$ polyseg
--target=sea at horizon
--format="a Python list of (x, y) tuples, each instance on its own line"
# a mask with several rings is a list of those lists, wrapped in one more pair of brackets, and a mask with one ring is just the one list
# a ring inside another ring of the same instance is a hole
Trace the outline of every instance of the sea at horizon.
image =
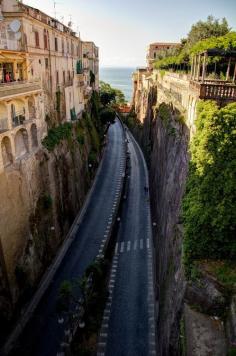
[(109, 83), (111, 86), (120, 90), (124, 93), (125, 97), (128, 102), (131, 102), (133, 89), (132, 82), (132, 74), (135, 70), (135, 68), (115, 67), (101, 67), (99, 72), (100, 76), (100, 80)]

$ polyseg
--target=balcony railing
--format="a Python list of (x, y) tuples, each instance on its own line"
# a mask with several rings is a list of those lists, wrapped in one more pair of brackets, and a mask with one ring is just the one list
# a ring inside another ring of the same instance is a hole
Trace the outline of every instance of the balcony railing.
[(207, 81), (203, 83), (195, 81), (190, 81), (190, 90), (194, 91), (198, 96), (201, 99), (210, 99), (221, 100), (232, 101), (236, 101), (236, 85), (228, 82), (220, 81)]
[(27, 94), (33, 91), (39, 91), (41, 90), (41, 86), (40, 82), (17, 81), (16, 81), (15, 82), (3, 83), (0, 84), (0, 99), (4, 99), (8, 97), (17, 96), (24, 94)]
[(2, 49), (14, 51), (23, 51), (25, 50), (25, 46), (22, 45), (19, 41), (15, 40), (4, 39), (0, 39), (0, 49)]
[(73, 79), (70, 79), (66, 81), (64, 85), (66, 87), (74, 86), (73, 85)]
[(1, 118), (0, 121), (0, 133), (8, 130), (8, 119), (6, 118)]

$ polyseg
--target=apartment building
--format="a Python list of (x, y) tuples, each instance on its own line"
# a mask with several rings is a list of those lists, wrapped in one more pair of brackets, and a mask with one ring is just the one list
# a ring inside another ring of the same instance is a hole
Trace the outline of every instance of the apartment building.
[[(61, 122), (75, 120), (80, 116), (91, 93), (88, 75), (83, 69), (83, 55), (82, 42), (73, 30), (48, 15), (17, 0), (0, 0), (0, 143), (1, 147), (0, 154), (0, 171), (11, 164), (16, 160), (38, 148), (43, 137), (47, 131), (47, 123), (56, 124)], [(94, 45), (97, 50), (97, 57), (93, 60), (98, 64), (98, 48)], [(89, 63), (88, 68), (92, 67), (88, 57)], [(95, 71), (98, 73), (98, 66)], [(95, 65), (91, 68), (95, 70)]]

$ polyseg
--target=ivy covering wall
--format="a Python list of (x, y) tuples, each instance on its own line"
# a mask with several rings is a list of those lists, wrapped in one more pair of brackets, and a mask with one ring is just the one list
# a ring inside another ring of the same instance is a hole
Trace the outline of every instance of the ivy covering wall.
[(184, 251), (186, 270), (190, 271), (194, 261), (205, 259), (215, 260), (218, 259), (225, 259), (232, 260), (236, 258), (236, 103), (229, 104), (223, 108), (219, 108), (215, 102), (211, 101), (199, 102), (197, 110), (196, 133), (190, 145), (190, 151), (191, 157), (185, 197), (183, 201), (184, 235)]

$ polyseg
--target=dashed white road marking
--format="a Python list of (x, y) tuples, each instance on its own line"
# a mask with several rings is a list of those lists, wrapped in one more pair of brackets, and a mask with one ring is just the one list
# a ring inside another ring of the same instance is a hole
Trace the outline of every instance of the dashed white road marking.
[(148, 250), (150, 247), (150, 242), (149, 237), (146, 241), (147, 245)]
[(140, 249), (143, 249), (143, 239), (140, 239)]
[(122, 254), (124, 250), (124, 242), (121, 242), (121, 246), (120, 251)]
[(135, 240), (134, 245), (134, 250), (138, 249), (137, 248), (137, 240)]
[(127, 251), (130, 251), (131, 243), (132, 242), (128, 241), (127, 246)]

